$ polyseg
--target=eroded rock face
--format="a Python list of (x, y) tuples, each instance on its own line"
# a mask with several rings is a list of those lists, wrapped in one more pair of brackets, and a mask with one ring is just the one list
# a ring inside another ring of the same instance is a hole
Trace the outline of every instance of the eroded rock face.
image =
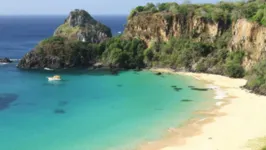
[(235, 51), (245, 51), (246, 55), (242, 65), (247, 71), (257, 62), (262, 59), (266, 59), (266, 27), (262, 26), (257, 23), (251, 22), (245, 19), (240, 19), (233, 23), (229, 23), (217, 22), (209, 21), (203, 18), (197, 17), (192, 15), (182, 16), (183, 15), (165, 13), (159, 12), (161, 13), (140, 13), (133, 17), (129, 19), (126, 27), (123, 36), (131, 38), (133, 37), (137, 37), (145, 41), (149, 45), (153, 41), (168, 41), (171, 37), (180, 38), (184, 37), (191, 38), (191, 40), (214, 43), (216, 39), (226, 32), (231, 32), (233, 35), (228, 35), (231, 40), (227, 43), (228, 47), (228, 50)]
[(93, 18), (91, 16), (87, 11), (81, 10), (75, 9), (77, 10), (72, 11), (66, 20), (64, 24), (63, 24), (57, 28), (54, 34), (54, 36), (59, 36), (68, 38), (70, 40), (77, 40), (85, 42), (98, 43), (103, 41), (112, 36), (110, 28), (104, 25), (97, 21)]
[(225, 30), (230, 27), (223, 24), (214, 22), (201, 18), (190, 15), (187, 16), (169, 13), (151, 13), (149, 14), (145, 13), (141, 13), (129, 19), (126, 27), (124, 33), (124, 37), (138, 37), (143, 40), (148, 44), (153, 40), (168, 41), (172, 37), (176, 37), (178, 38), (184, 36), (190, 37), (195, 39), (199, 41), (207, 41), (211, 42)]
[(59, 69), (64, 67), (63, 62), (64, 61), (61, 61), (60, 57), (56, 56), (48, 55), (42, 55), (33, 51), (27, 53), (20, 61), (18, 65), (19, 68), (28, 69), (35, 69), (46, 68)]
[(260, 26), (259, 24), (247, 21), (246, 19), (240, 19), (233, 25), (232, 32), (232, 40), (230, 46), (231, 50), (245, 50), (247, 55), (244, 59), (243, 65), (247, 70), (251, 68), (255, 63), (264, 58), (266, 58), (266, 27)]

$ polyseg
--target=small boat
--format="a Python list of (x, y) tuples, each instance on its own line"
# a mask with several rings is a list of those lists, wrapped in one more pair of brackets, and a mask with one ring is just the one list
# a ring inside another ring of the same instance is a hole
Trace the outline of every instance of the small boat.
[(48, 68), (44, 68), (44, 70), (51, 71), (53, 71), (53, 69)]
[(60, 81), (61, 79), (62, 78), (58, 75), (56, 75), (52, 77), (48, 77), (48, 81)]

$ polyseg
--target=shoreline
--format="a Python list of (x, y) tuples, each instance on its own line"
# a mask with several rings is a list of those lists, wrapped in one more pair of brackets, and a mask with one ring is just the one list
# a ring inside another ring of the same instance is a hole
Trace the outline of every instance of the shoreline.
[[(157, 72), (175, 74), (185, 76), (189, 76), (204, 82), (211, 89), (213, 89), (216, 94), (215, 98), (217, 101), (214, 105), (213, 109), (196, 112), (197, 113), (206, 115), (205, 119), (192, 119), (187, 121), (184, 126), (179, 128), (169, 129), (170, 134), (160, 140), (146, 143), (140, 146), (138, 150), (213, 150), (261, 150), (265, 141), (258, 140), (266, 136), (266, 130), (264, 117), (266, 116), (266, 96), (257, 95), (249, 92), (250, 91), (240, 88), (246, 83), (246, 79), (235, 79), (223, 76), (203, 73), (175, 72), (174, 70), (162, 68), (157, 68), (149, 70), (153, 72)], [(255, 144), (251, 145), (251, 141), (260, 141)]]

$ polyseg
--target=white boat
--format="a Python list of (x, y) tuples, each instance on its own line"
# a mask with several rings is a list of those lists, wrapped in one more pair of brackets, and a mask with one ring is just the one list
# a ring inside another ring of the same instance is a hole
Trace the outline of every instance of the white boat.
[(48, 68), (44, 68), (44, 70), (51, 71), (53, 71), (53, 69)]
[(47, 77), (48, 79), (48, 81), (60, 81), (61, 79), (62, 78), (58, 75), (56, 75), (52, 77)]

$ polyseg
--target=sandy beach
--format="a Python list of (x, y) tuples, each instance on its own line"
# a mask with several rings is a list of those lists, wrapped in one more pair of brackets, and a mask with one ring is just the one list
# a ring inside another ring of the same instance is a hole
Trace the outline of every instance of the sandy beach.
[(220, 90), (215, 89), (218, 95), (215, 109), (201, 113), (210, 114), (208, 118), (200, 120), (190, 120), (184, 128), (171, 129), (172, 134), (159, 141), (151, 142), (140, 147), (141, 150), (260, 150), (265, 143), (266, 146), (266, 140), (262, 139), (266, 136), (266, 97), (250, 93), (250, 92), (240, 87), (246, 84), (246, 79), (234, 79), (218, 75), (199, 73), (175, 72), (170, 69), (151, 69), (152, 71), (166, 73), (173, 73), (181, 75), (190, 76), (203, 81), (211, 87), (222, 89)]

